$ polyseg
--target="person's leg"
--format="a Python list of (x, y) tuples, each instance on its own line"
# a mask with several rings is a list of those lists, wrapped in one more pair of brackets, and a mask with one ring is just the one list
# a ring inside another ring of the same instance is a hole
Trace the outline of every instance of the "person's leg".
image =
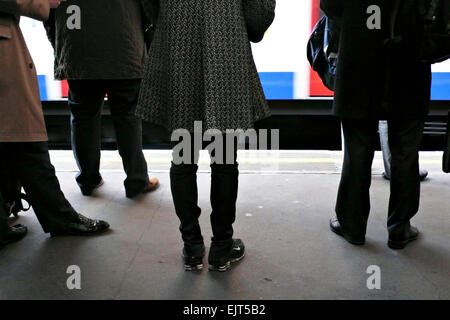
[(103, 221), (89, 219), (80, 214), (75, 211), (65, 197), (61, 189), (53, 167), (50, 161), (49, 151), (47, 142), (31, 142), (27, 143), (3, 143), (2, 147), (9, 156), (10, 163), (8, 165), (11, 169), (17, 172), (21, 183), (29, 201), (44, 231), (53, 235), (59, 235), (74, 234), (81, 235), (98, 233), (109, 229), (109, 224)]
[(48, 144), (45, 142), (38, 142), (34, 143), (12, 143), (5, 145), (11, 156), (26, 194), (33, 209), (42, 227), (46, 233), (64, 228), (68, 223), (76, 221), (78, 217), (77, 213), (66, 199), (61, 190), (60, 185), (55, 174), (55, 170), (50, 161), (48, 150)]
[(108, 96), (117, 139), (117, 146), (123, 162), (123, 166), (126, 173), (127, 177), (124, 183), (128, 197), (133, 197), (141, 193), (149, 185), (149, 180), (147, 164), (143, 154), (142, 129), (142, 120), (135, 115), (141, 80), (139, 79), (132, 79), (130, 80), (112, 80), (108, 81)]
[(6, 207), (1, 193), (0, 194), (0, 243), (5, 239), (9, 227), (7, 219), (8, 217), (8, 215), (6, 211)]
[[(198, 220), (201, 214), (201, 210), (198, 205), (198, 198), (197, 175), (198, 166), (194, 159), (194, 151), (189, 163), (174, 164), (178, 161), (173, 161), (171, 166), (170, 173), (171, 190), (176, 213), (180, 221), (180, 230), (187, 256), (198, 258), (203, 258), (205, 249), (203, 238)], [(173, 158), (180, 156), (174, 152)]]
[[(226, 163), (226, 144), (224, 140), (223, 158), (223, 164), (211, 163), (211, 191), (210, 198), (212, 209), (211, 217), (211, 222), (213, 234), (212, 243), (216, 242), (231, 241), (233, 234), (233, 228), (232, 226), (235, 221), (236, 213), (236, 205), (238, 193), (238, 183), (239, 173), (237, 159), (237, 152), (236, 145), (234, 142), (232, 163)], [(216, 149), (211, 156), (216, 156), (213, 154), (218, 151)]]
[[(232, 143), (226, 141), (228, 135), (224, 135), (223, 150), (215, 150), (211, 153), (211, 157), (222, 159), (223, 163), (211, 163), (211, 191), (210, 198), (212, 209), (211, 218), (210, 216), (213, 234), (211, 247), (208, 259), (211, 270), (225, 271), (230, 267), (230, 263), (242, 259), (244, 255), (245, 246), (241, 240), (233, 240), (233, 226), (236, 216), (236, 205), (238, 194), (238, 185), (239, 173), (237, 159), (237, 144), (235, 138), (231, 135), (228, 137), (233, 139)], [(228, 152), (232, 152), (231, 163), (226, 162)], [(218, 157), (217, 152), (223, 153)], [(228, 144), (231, 149), (227, 149)]]
[(384, 172), (386, 178), (390, 180), (391, 174), (391, 158), (392, 160), (391, 151), (389, 145), (388, 126), (388, 122), (386, 121), (380, 121), (379, 124), (379, 132), (381, 148), (383, 159), (385, 171)]
[[(27, 233), (27, 228), (24, 226), (19, 224), (11, 227), (8, 222), (8, 219), (10, 215), (9, 209), (6, 204), (2, 192), (0, 194), (0, 248), (5, 245), (14, 242), (21, 240)], [(2, 174), (9, 171), (15, 171), (13, 166), (11, 166), (11, 163), (15, 163), (9, 158), (11, 158), (7, 150), (3, 147), (3, 143), (0, 143), (0, 171)], [(8, 179), (0, 179), (0, 184), (8, 183)], [(1, 190), (9, 189), (9, 186), (2, 186), (0, 189)]]
[(411, 230), (410, 220), (419, 211), (420, 195), (419, 153), (424, 127), (424, 121), (418, 120), (393, 120), (389, 122), (389, 137), (392, 154), (392, 159), (391, 194), (389, 206), (388, 224), (389, 236), (391, 240), (403, 242), (408, 241)]
[(20, 224), (12, 226), (12, 227), (8, 225), (7, 217), (8, 215), (3, 198), (0, 193), (0, 250), (4, 246), (11, 243), (16, 242), (20, 240), (27, 235), (28, 228)]
[(377, 136), (378, 121), (359, 119), (349, 119), (343, 118), (342, 122), (345, 144), (344, 159), (342, 171), (342, 175), (337, 198), (336, 211), (337, 216), (340, 226), (345, 234), (352, 238), (359, 239), (364, 239), (366, 232), (367, 223), (370, 210), (370, 200), (371, 170)]
[(69, 80), (69, 97), (68, 102), (71, 112), (71, 130), (72, 146), (75, 158), (80, 172), (76, 178), (78, 184), (85, 195), (90, 195), (95, 188), (103, 181), (100, 173), (101, 139), (101, 112), (106, 92), (103, 86), (103, 81), (99, 80)]

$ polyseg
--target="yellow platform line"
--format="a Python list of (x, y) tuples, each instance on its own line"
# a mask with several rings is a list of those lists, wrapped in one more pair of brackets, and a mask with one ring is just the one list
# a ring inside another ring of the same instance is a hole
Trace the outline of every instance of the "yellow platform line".
[[(249, 158), (245, 157), (237, 159), (240, 164), (272, 164), (276, 163), (283, 164), (333, 164), (342, 162), (342, 158), (277, 158), (269, 156), (263, 159), (259, 158)], [(52, 157), (52, 163), (75, 163), (75, 159), (68, 157)], [(151, 164), (170, 164), (171, 158), (163, 159), (156, 159), (146, 158), (147, 162)], [(112, 164), (122, 163), (121, 157), (114, 158), (102, 159), (103, 166), (104, 165), (109, 163)], [(443, 160), (439, 159), (425, 159), (420, 161), (421, 164), (441, 164)], [(210, 160), (200, 158), (199, 164), (208, 164)], [(380, 159), (375, 159), (373, 163), (381, 163), (384, 162)]]

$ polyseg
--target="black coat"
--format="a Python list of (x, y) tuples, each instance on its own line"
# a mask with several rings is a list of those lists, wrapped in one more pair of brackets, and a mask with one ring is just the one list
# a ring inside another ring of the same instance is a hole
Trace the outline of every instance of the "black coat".
[[(67, 79), (71, 80), (88, 79), (134, 79), (143, 77), (143, 70), (147, 53), (144, 34), (146, 27), (151, 23), (150, 18), (151, 13), (147, 12), (149, 0), (73, 0), (69, 2), (63, 2), (56, 10), (52, 10), (51, 17), (45, 24), (50, 39), (55, 50), (55, 78), (60, 80)], [(70, 15), (66, 11), (70, 5), (78, 5), (81, 10), (81, 30), (68, 30), (67, 25), (67, 20)]]
[[(340, 24), (341, 31), (333, 113), (341, 117), (357, 118), (390, 119), (407, 118), (422, 119), (428, 114), (430, 101), (431, 85), (431, 65), (407, 60), (409, 59), (394, 59), (388, 54), (384, 44), (389, 36), (390, 21), (392, 1), (388, 0), (321, 0), (321, 7), (326, 14)], [(367, 26), (367, 20), (370, 16), (367, 12), (369, 5), (377, 5), (381, 8), (382, 20), (381, 30), (370, 30)]]

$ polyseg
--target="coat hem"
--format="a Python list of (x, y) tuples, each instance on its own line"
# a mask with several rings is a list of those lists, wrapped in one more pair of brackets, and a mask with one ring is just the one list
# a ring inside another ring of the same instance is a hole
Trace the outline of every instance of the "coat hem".
[(48, 142), (48, 136), (46, 135), (26, 136), (8, 135), (0, 135), (0, 143), (14, 143), (35, 142)]

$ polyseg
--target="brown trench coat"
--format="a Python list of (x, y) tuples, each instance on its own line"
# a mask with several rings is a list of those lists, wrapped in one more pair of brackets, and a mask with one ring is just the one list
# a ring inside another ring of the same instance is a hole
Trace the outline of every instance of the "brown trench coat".
[(32, 142), (47, 141), (47, 135), (39, 92), (37, 76), (35, 67), (19, 27), (20, 16), (26, 16), (41, 20), (47, 20), (50, 11), (49, 0), (0, 0), (0, 142)]

